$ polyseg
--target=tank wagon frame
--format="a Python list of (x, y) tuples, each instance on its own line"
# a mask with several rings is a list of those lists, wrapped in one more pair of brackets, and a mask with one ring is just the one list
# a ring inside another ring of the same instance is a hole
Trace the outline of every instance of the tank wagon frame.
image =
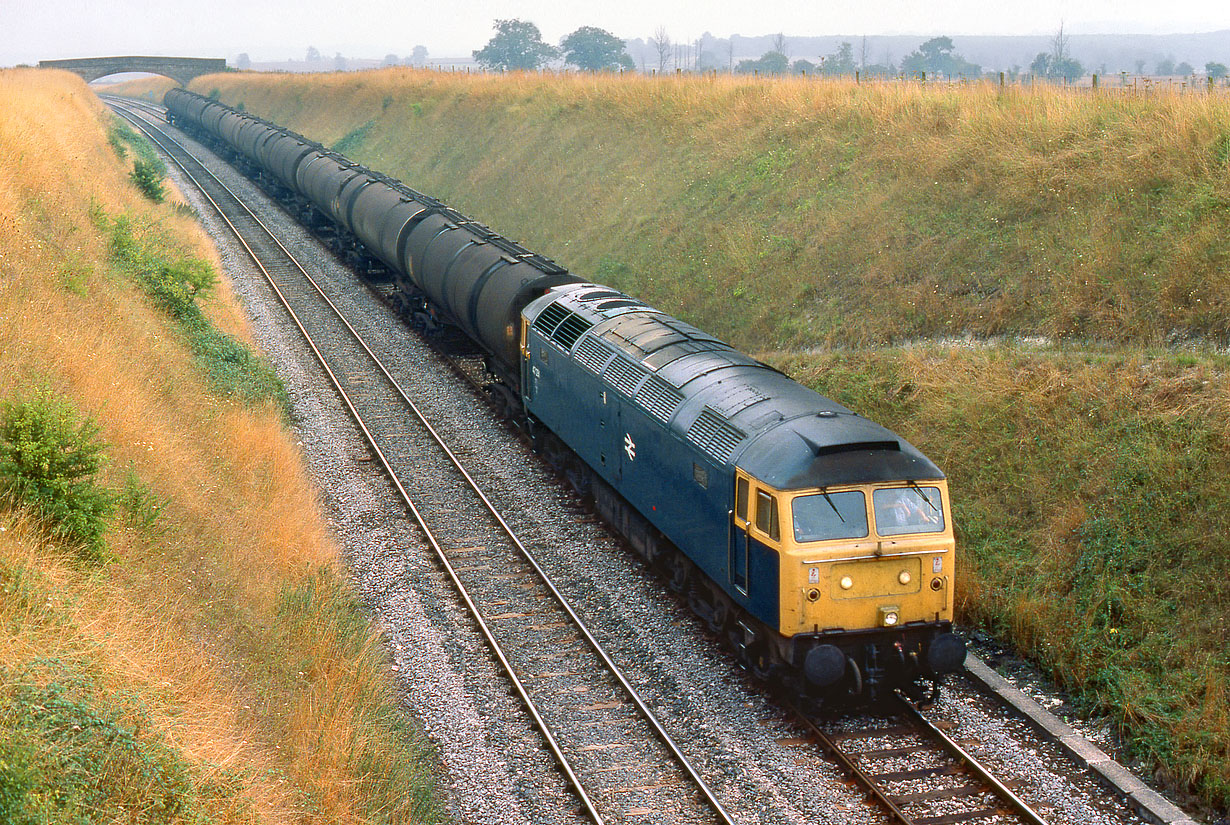
[(328, 240), (366, 278), (394, 283), (396, 305), (419, 328), (457, 327), (483, 350), (489, 380), (488, 391), (509, 418), (525, 429), (548, 460), (666, 579), (759, 677), (828, 700), (874, 699), (895, 686), (914, 689), (962, 666), (965, 644), (951, 631), (955, 548), (945, 475), (917, 449), (893, 433), (699, 330), (614, 289), (590, 283), (430, 197), (284, 128), (178, 88), (165, 96), (169, 120), (215, 144)]

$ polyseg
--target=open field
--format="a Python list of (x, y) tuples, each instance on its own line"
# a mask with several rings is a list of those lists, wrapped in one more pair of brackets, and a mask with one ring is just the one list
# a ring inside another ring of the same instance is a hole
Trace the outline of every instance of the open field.
[[(7, 822), (315, 822), (440, 821), (433, 788), (434, 755), (390, 700), (385, 653), (353, 598), (294, 441), (286, 430), (279, 385), (246, 346), (245, 319), (223, 282), (190, 296), (175, 278), (207, 279), (214, 250), (186, 209), (145, 200), (129, 178), (134, 145), (116, 133), (112, 117), (80, 80), (63, 72), (0, 71), (0, 318), (0, 403), (48, 398), (96, 422), (104, 463), (90, 485), (110, 499), (113, 511), (96, 552), (85, 553), (33, 499), (7, 496), (0, 519), (0, 820)], [(0, 462), (6, 484), (13, 469)]]
[(1137, 758), (1179, 788), (1193, 788), (1214, 808), (1230, 802), (1230, 658), (1225, 649), (1230, 492), (1223, 468), (1230, 446), (1226, 347), (1230, 329), (1230, 95), (1135, 95), (1055, 89), (952, 88), (739, 78), (470, 76), (397, 70), (314, 76), (221, 75), (197, 79), (192, 88), (301, 131), (454, 206), (586, 276), (624, 289), (736, 343), (903, 434), (939, 461), (952, 479), (965, 577), (959, 584), (964, 618), (1021, 647), (1089, 705), (1120, 725)]

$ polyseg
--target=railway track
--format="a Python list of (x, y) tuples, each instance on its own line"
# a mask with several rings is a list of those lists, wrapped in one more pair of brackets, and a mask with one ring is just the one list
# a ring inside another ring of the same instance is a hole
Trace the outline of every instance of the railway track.
[(852, 725), (838, 720), (819, 720), (795, 706), (794, 710), (798, 723), (887, 814), (891, 821), (905, 825), (953, 825), (970, 822), (1020, 822), (1029, 825), (1046, 825), (1046, 821), (957, 742), (929, 720), (905, 697), (896, 695), (892, 715), (876, 718), (876, 724), (867, 725), (868, 717), (859, 717)]
[[(564, 611), (548, 612), (544, 606), (560, 597), (536, 575), (534, 562), (515, 562), (520, 553), (513, 531), (476, 517), (484, 497), (454, 473), (464, 448), (427, 458), (432, 431), (426, 422), (420, 434), (406, 433), (409, 396), (398, 388), (383, 400), (361, 401), (374, 383), (397, 387), (398, 377), (387, 370), (363, 379), (362, 362), (379, 360), (370, 352), (331, 371), (329, 356), (337, 342), (358, 336), (350, 325), (295, 321), (309, 343), (319, 337), (326, 345), (312, 346), (410, 510), (466, 602), (475, 608), (485, 636), (507, 652), (493, 654), (511, 672), (510, 683), (531, 710), (527, 711), (560, 764), (586, 815), (593, 820), (661, 817), (661, 821), (734, 821), (692, 767), (670, 756), (671, 737), (646, 733), (639, 706), (645, 702), (626, 698), (615, 676), (580, 681), (583, 672), (603, 670), (584, 654), (588, 632), (577, 631)], [(932, 825), (962, 822), (1044, 822), (998, 781), (981, 779), (968, 754), (951, 757), (934, 732), (918, 726), (904, 706), (898, 719), (868, 727), (866, 719), (843, 728), (802, 715), (785, 723), (798, 729), (806, 741), (806, 761), (819, 760), (822, 749), (858, 783), (891, 821)], [(315, 307), (321, 315), (340, 314), (290, 263), (277, 260), (278, 243), (251, 213), (250, 221), (236, 210), (233, 218), (218, 204), (219, 212), (256, 259), (263, 249), (272, 257), (264, 275), (277, 292), (285, 285), (287, 311), (296, 316), (293, 306)], [(117, 107), (127, 104), (136, 126), (157, 142), (199, 186), (213, 178), (185, 150), (182, 164), (162, 126), (134, 116), (133, 110), (160, 121), (163, 109), (143, 102), (115, 101)], [(479, 360), (442, 353), (450, 366), (483, 396)], [(238, 200), (215, 178), (220, 201)], [(293, 284), (303, 282), (300, 295)]]
[(248, 252), (316, 356), (464, 603), (587, 817), (594, 822), (652, 816), (666, 822), (735, 822), (712, 790), (611, 657), (566, 600), (527, 547), (462, 464), (463, 449), (453, 450), (410, 397), (404, 378), (385, 365), (327, 293), (237, 196), (155, 121), (155, 108), (111, 99), (112, 108), (158, 145), (205, 195)]

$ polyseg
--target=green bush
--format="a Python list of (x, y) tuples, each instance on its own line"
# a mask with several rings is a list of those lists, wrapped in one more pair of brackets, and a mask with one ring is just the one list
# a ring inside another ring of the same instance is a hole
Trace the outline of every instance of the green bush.
[(105, 553), (104, 533), (114, 508), (111, 494), (96, 483), (95, 477), (105, 460), (98, 425), (90, 418), (82, 418), (69, 402), (43, 386), (27, 397), (7, 402), (0, 409), (0, 493), (13, 505), (29, 507), (51, 530), (54, 535), (79, 547), (87, 558), (101, 560)]
[(217, 274), (208, 262), (176, 252), (156, 233), (147, 226), (135, 226), (128, 216), (122, 215), (111, 221), (104, 216), (103, 221), (109, 226), (111, 254), (116, 261), (156, 303), (173, 318), (214, 390), (224, 396), (237, 397), (248, 403), (274, 402), (289, 414), (289, 402), (283, 386), (270, 365), (254, 353), (242, 342), (215, 327), (197, 305), (195, 298), (209, 294), (217, 282)]
[(155, 203), (162, 203), (165, 199), (166, 194), (163, 182), (165, 175), (165, 166), (158, 162), (152, 162), (137, 159), (134, 163), (134, 168), (130, 174), (131, 178), (140, 191), (148, 198)]
[(166, 194), (163, 182), (167, 174), (167, 167), (151, 143), (117, 117), (113, 119), (108, 131), (108, 141), (117, 154), (122, 159), (126, 159), (130, 147), (135, 154), (134, 167), (129, 176), (141, 192), (155, 203), (162, 203), (165, 199)]
[(191, 824), (208, 822), (209, 801), (235, 802), (236, 778), (224, 770), (208, 781), (158, 735), (151, 731), (150, 720), (138, 696), (104, 696), (78, 666), (51, 659), (36, 661), (16, 669), (0, 669), (0, 727), (7, 733), (0, 745), (0, 821), (20, 825), (55, 822), (76, 825), (103, 822), (153, 823), (172, 822)]
[(182, 319), (200, 314), (194, 302), (198, 294), (208, 294), (217, 283), (217, 276), (212, 266), (206, 261), (195, 258), (181, 258), (159, 263), (140, 272), (138, 277), (143, 289), (174, 317)]

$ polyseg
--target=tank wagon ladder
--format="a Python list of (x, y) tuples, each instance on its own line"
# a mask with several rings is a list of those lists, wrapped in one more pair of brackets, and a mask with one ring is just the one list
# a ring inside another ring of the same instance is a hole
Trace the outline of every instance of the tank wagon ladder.
[[(691, 781), (715, 821), (733, 825), (734, 820), (627, 678), (585, 624), (447, 444), (341, 312), (287, 250), (231, 190), (157, 126), (127, 112), (121, 103), (112, 104), (132, 124), (147, 134), (198, 187), (235, 234), (280, 299), (316, 357), (425, 537), (527, 711), (590, 819), (599, 823), (604, 821), (553, 728), (534, 699), (526, 674), (520, 673), (506, 645), (497, 640), (492, 619), (477, 605), (481, 598), (474, 595), (438, 527), (430, 524), (428, 509), (411, 494), (412, 478), (397, 468), (397, 458), (383, 446), (379, 425), (360, 409), (367, 403), (346, 389), (345, 369), (331, 367), (324, 349), (330, 346), (329, 340), (349, 336), (363, 352), (371, 371), (381, 373), (382, 381), (355, 381), (363, 388), (379, 383), (399, 398), (398, 405), (412, 413), (473, 492), (536, 577), (609, 674), (618, 683), (632, 705), (675, 760), (681, 774)], [(313, 323), (296, 312), (278, 282), (278, 275), (292, 269), (298, 270), (336, 317), (346, 332), (313, 336), (307, 327)], [(280, 249), (282, 260), (273, 263), (252, 247), (256, 246), (264, 252)], [(259, 243), (249, 243), (255, 231), (267, 236)]]

